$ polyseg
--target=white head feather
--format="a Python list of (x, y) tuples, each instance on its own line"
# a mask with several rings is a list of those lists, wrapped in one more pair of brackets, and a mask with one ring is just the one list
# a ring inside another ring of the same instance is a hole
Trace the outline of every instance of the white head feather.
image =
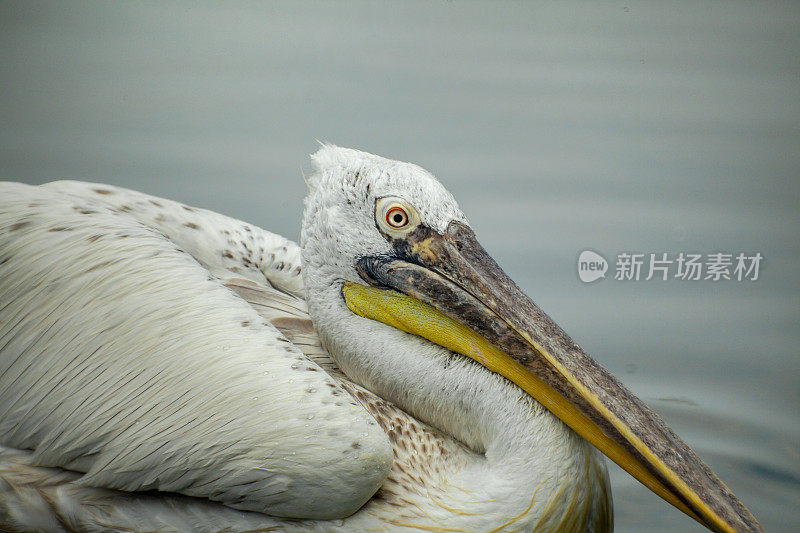
[(317, 170), (309, 179), (310, 190), (306, 198), (301, 241), (304, 254), (304, 272), (314, 271), (310, 281), (329, 284), (337, 279), (357, 282), (361, 281), (355, 269), (356, 260), (362, 256), (389, 253), (392, 247), (376, 227), (375, 206), (377, 199), (390, 196), (403, 198), (417, 210), (422, 224), (443, 234), (451, 220), (456, 220), (466, 224), (467, 220), (451, 194), (427, 171), (417, 165), (390, 160), (361, 151), (324, 144), (312, 157)]

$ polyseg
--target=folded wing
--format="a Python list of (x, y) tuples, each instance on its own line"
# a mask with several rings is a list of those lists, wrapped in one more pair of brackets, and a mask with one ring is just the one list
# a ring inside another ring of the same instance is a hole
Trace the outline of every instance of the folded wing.
[[(0, 445), (33, 451), (35, 464), (81, 471), (80, 484), (131, 491), (160, 490), (207, 498), (235, 508), (288, 517), (333, 518), (352, 514), (377, 490), (391, 467), (392, 453), (386, 436), (363, 407), (355, 403), (340, 385), (277, 328), (291, 332), (313, 357), (319, 343), (308, 329), (297, 247), (289, 241), (224, 216), (113, 187), (59, 181), (42, 187), (0, 183)], [(258, 310), (240, 297), (255, 289)]]

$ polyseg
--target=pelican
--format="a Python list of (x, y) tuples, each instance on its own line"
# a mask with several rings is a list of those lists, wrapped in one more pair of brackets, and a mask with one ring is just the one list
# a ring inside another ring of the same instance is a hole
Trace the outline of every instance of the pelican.
[(612, 531), (614, 511), (603, 453), (674, 507), (716, 532), (763, 531), (754, 517), (683, 441), (613, 376), (593, 360), (521, 291), (481, 246), (453, 196), (422, 167), (325, 144), (312, 157), (316, 170), (308, 179), (300, 245), (239, 220), (118, 187), (80, 182), (56, 182), (41, 186), (2, 183), (0, 197), (0, 529), (7, 531), (421, 531), (433, 532)]

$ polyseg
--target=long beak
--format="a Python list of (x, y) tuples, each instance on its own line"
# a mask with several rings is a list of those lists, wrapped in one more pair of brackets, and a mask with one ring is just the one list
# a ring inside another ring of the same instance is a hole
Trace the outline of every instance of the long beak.
[(655, 493), (711, 530), (720, 532), (763, 531), (751, 513), (678, 436), (654, 413), (612, 375), (590, 357), (556, 324), (528, 298), (483, 249), (468, 226), (453, 221), (443, 235), (421, 226), (405, 238), (394, 241), (395, 253), (392, 257), (364, 257), (358, 263), (360, 275), (371, 287), (348, 283), (344, 289), (345, 300), (354, 312), (421, 336), (473, 359), (517, 384), (584, 438)]

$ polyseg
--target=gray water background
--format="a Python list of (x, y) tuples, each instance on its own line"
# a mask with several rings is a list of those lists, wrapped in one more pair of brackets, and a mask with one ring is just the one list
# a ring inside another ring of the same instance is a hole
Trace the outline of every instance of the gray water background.
[[(647, 2), (578, 3), (228, 3), (0, 2), (0, 177), (34, 184), (64, 177), (117, 184), (233, 215), (294, 239), (298, 237), (308, 157), (321, 139), (420, 164), (435, 173), (456, 196), (486, 248), (545, 310), (591, 353), (653, 407), (704, 458), (771, 532), (800, 531), (800, 295), (797, 271), (800, 267), (800, 8), (796, 2)], [(658, 281), (580, 283), (576, 273), (576, 256), (587, 247), (613, 260), (617, 252), (761, 252), (764, 258), (758, 282)], [(702, 531), (701, 527), (658, 499), (614, 465), (612, 473), (618, 531)]]

